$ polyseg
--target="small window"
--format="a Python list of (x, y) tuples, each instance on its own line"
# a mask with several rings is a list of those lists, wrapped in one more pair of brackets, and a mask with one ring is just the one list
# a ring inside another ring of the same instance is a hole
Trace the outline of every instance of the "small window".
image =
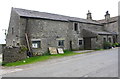
[(64, 40), (59, 40), (58, 42), (58, 46), (64, 46)]
[(111, 39), (112, 38), (109, 38), (109, 42), (112, 42)]
[(14, 28), (12, 26), (12, 34), (14, 34)]
[(82, 40), (79, 40), (79, 45), (82, 45)]
[(74, 23), (74, 30), (77, 31), (78, 31), (78, 23)]
[(32, 41), (32, 48), (40, 48), (41, 46), (41, 41)]

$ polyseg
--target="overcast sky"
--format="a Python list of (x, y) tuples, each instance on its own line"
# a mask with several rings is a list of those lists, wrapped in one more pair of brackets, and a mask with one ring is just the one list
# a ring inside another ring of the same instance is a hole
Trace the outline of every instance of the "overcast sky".
[(117, 16), (118, 14), (118, 4), (119, 0), (0, 0), (0, 44), (3, 43), (1, 44), (5, 43), (4, 38), (5, 40), (4, 30), (2, 29), (8, 29), (10, 16), (11, 11), (11, 7), (20, 8), (26, 9), (39, 11), (43, 12), (47, 12), (52, 13), (65, 15), (70, 16), (84, 18), (86, 18), (86, 14), (89, 9), (92, 14), (92, 18), (95, 20), (105, 19), (104, 18), (105, 12), (108, 10), (111, 15), (111, 17)]

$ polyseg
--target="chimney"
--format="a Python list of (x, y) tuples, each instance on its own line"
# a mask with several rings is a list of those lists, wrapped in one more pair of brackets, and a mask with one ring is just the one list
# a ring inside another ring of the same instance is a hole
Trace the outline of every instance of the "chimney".
[(88, 20), (92, 20), (92, 16), (89, 10), (88, 9), (87, 18)]
[(109, 11), (106, 11), (105, 18), (106, 22), (107, 21), (111, 18), (110, 17)]

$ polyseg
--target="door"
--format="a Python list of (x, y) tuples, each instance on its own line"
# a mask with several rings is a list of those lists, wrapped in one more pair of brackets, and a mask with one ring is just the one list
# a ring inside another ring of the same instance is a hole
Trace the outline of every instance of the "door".
[(91, 38), (84, 38), (84, 49), (91, 49)]
[(113, 38), (113, 43), (116, 43), (117, 41), (117, 36), (114, 35)]
[(70, 50), (72, 50), (72, 41), (70, 41)]

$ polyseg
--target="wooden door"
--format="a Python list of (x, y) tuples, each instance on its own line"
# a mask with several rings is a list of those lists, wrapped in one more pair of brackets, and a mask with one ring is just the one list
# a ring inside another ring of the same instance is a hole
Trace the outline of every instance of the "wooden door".
[(88, 49), (86, 50), (91, 49), (91, 38), (84, 38), (84, 49)]
[(72, 50), (72, 41), (70, 41), (70, 50)]

